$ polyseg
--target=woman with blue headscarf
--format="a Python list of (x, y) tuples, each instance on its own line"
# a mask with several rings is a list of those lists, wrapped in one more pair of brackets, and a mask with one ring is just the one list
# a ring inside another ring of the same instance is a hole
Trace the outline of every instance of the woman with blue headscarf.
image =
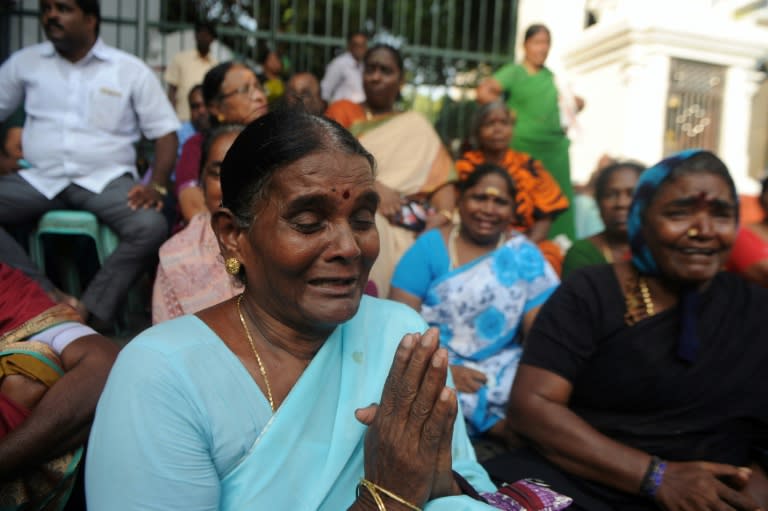
[(639, 180), (630, 210), (628, 227), (632, 260), (577, 269), (543, 306), (530, 333), (510, 396), (507, 425), (529, 442), (527, 447), (487, 462), (491, 475), (508, 478), (518, 470), (550, 482), (553, 488), (574, 497), (575, 509), (604, 510), (754, 510), (766, 506), (765, 449), (768, 445), (768, 353), (768, 292), (721, 270), (734, 241), (738, 222), (738, 204), (734, 184), (724, 164), (712, 153), (696, 150), (679, 153), (644, 171)]

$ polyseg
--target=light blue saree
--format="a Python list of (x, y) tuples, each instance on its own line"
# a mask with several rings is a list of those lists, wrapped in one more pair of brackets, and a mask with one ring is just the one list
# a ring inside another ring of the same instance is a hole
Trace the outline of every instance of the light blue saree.
[[(378, 401), (397, 346), (404, 333), (425, 331), (426, 325), (413, 310), (393, 302), (364, 297), (356, 317), (336, 329), (305, 371), (273, 417), (263, 394), (232, 352), (195, 316), (187, 316), (152, 327), (130, 343), (123, 351), (113, 369), (98, 408), (89, 445), (86, 484), (90, 511), (158, 510), (211, 511), (274, 509), (337, 511), (347, 509), (355, 499), (356, 486), (363, 474), (363, 442), (366, 428), (354, 418), (355, 409)], [(454, 468), (480, 491), (494, 491), (494, 487), (476, 460), (461, 419), (455, 423), (453, 447)], [(488, 510), (494, 508), (464, 496), (438, 499), (427, 504), (426, 510)]]

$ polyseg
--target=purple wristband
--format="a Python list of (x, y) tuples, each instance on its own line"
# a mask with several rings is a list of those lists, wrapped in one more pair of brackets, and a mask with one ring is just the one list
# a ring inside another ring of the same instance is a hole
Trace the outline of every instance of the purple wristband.
[(643, 495), (651, 498), (655, 498), (657, 492), (663, 481), (663, 477), (667, 466), (666, 462), (655, 456), (653, 456), (642, 481), (640, 490)]

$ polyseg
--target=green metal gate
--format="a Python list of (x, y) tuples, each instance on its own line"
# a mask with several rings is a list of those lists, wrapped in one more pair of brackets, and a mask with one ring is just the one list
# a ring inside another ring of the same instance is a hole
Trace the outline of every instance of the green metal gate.
[[(403, 93), (406, 106), (423, 112), (433, 119), (447, 143), (455, 149), (457, 139), (462, 137), (472, 105), (472, 92), (479, 79), (504, 63), (513, 61), (517, 18), (517, 0), (147, 0), (102, 0), (102, 18), (101, 33), (106, 42), (147, 59), (153, 42), (159, 38), (162, 48), (168, 34), (181, 30), (189, 30), (196, 19), (205, 17), (219, 20), (219, 40), (233, 50), (238, 57), (255, 62), (261, 47), (278, 48), (288, 59), (293, 71), (311, 71), (321, 78), (325, 65), (345, 46), (347, 34), (361, 29), (372, 35), (374, 41), (381, 40), (398, 45), (405, 58), (408, 84)], [(5, 9), (0, 27), (7, 28), (0, 37), (0, 58), (4, 59), (9, 52), (44, 39), (37, 20), (39, 0), (18, 0)], [(159, 73), (165, 67), (166, 51), (161, 51), (161, 61), (152, 63)]]

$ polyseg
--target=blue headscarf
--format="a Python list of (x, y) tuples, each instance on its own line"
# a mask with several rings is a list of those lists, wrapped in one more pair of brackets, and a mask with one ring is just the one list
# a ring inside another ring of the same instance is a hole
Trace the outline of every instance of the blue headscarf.
[[(639, 178), (630, 207), (627, 224), (629, 241), (632, 256), (631, 262), (640, 274), (652, 276), (659, 276), (661, 272), (648, 246), (642, 231), (643, 218), (646, 210), (660, 186), (667, 181), (672, 171), (684, 162), (697, 155), (706, 152), (700, 149), (690, 149), (675, 154), (661, 161), (643, 172)], [(680, 297), (681, 315), (681, 332), (677, 352), (679, 357), (688, 362), (694, 362), (699, 349), (699, 339), (696, 330), (696, 314), (700, 298), (698, 291), (694, 288), (684, 288)], [(737, 202), (738, 213), (738, 199), (735, 195)]]

